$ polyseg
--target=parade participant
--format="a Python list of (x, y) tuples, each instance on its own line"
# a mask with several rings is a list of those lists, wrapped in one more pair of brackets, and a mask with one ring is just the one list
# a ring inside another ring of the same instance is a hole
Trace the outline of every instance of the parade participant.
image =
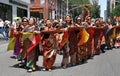
[(119, 48), (120, 46), (120, 16), (118, 17), (117, 18), (117, 24), (114, 28), (115, 39), (114, 37), (113, 39), (113, 43), (115, 47), (115, 48)]
[[(88, 43), (86, 43), (85, 49), (86, 47), (85, 54), (85, 58), (86, 60), (91, 57), (93, 57), (91, 55), (93, 48), (92, 50), (92, 43), (89, 43), (93, 41), (91, 39), (92, 37), (89, 37), (89, 39)], [(91, 36), (92, 36), (93, 32), (93, 30), (94, 29), (90, 28), (91, 24), (91, 17), (89, 15), (87, 18), (86, 16), (85, 23), (83, 25), (85, 26), (87, 31), (90, 35)], [(89, 46), (90, 44), (91, 46)], [(87, 45), (88, 45), (88, 46), (87, 47)]]
[(116, 38), (115, 43), (115, 48), (120, 48), (120, 33), (119, 33)]
[(78, 42), (77, 38), (77, 34), (78, 32), (73, 30), (69, 30), (70, 27), (75, 27), (75, 25), (73, 25), (72, 21), (72, 17), (70, 16), (66, 16), (65, 21), (66, 19), (66, 24), (67, 24), (69, 28), (68, 29), (68, 33), (69, 39), (68, 37), (69, 43), (69, 48), (70, 62), (71, 66), (77, 65), (76, 64), (76, 57), (78, 49), (77, 44), (77, 40)]
[[(98, 35), (100, 34), (98, 33), (100, 32), (96, 32), (97, 31), (95, 30), (96, 34), (95, 32), (94, 39), (95, 43), (94, 46), (95, 44), (95, 54), (98, 55), (100, 54), (100, 41), (98, 37), (100, 37)], [(100, 27), (99, 22), (98, 18), (97, 20), (96, 18), (95, 25), (96, 27)]]
[(104, 34), (103, 31), (104, 33), (103, 29), (103, 25), (101, 25), (99, 20), (98, 18), (95, 22), (95, 27), (96, 25), (95, 30), (94, 40), (95, 42), (95, 54), (97, 55), (101, 54), (100, 53), (101, 48), (100, 50), (101, 45), (101, 42)]
[(105, 23), (102, 17), (99, 18), (100, 24), (100, 25), (105, 26)]
[(100, 49), (102, 53), (105, 53), (105, 51), (104, 51), (106, 46), (105, 39), (105, 35), (106, 26), (105, 22), (104, 22), (102, 17), (99, 18), (100, 24), (103, 28), (104, 26), (105, 28), (102, 29), (104, 30), (100, 32), (103, 33), (103, 36), (101, 36), (101, 44)]
[(58, 20), (54, 20), (53, 23), (52, 27), (55, 28), (60, 28), (60, 24)]
[(65, 68), (68, 66), (69, 60), (69, 55), (70, 57), (70, 62), (71, 66), (74, 66), (76, 64), (76, 60), (77, 46), (77, 34), (74, 33), (76, 32), (69, 30), (70, 27), (74, 27), (74, 25), (72, 23), (72, 17), (70, 15), (66, 15), (65, 18), (65, 25), (64, 23), (63, 28), (68, 28), (68, 35), (69, 37), (67, 42), (62, 49), (63, 51), (63, 59), (61, 65), (64, 69)]
[[(68, 43), (67, 41), (62, 48), (60, 48), (63, 52), (63, 56), (62, 60), (61, 67), (66, 68), (68, 67), (69, 61), (69, 48)], [(67, 30), (67, 26), (68, 27), (66, 23), (66, 19), (65, 21), (66, 17), (64, 17), (62, 23), (61, 22), (61, 27), (63, 30)], [(68, 32), (64, 32), (64, 35), (63, 36), (68, 35)], [(68, 37), (67, 40), (68, 41)], [(69, 19), (69, 21), (70, 21), (70, 20)], [(66, 37), (67, 37), (68, 36), (66, 36)], [(62, 40), (63, 40), (63, 39), (62, 38)]]
[(43, 52), (43, 64), (44, 68), (41, 70), (46, 71), (48, 71), (46, 70), (51, 71), (56, 58), (56, 50), (57, 52), (56, 45), (56, 37), (54, 33), (46, 33), (44, 32), (48, 32), (53, 30), (52, 23), (49, 19), (48, 19), (45, 26), (44, 27), (43, 33), (42, 42), (41, 41), (42, 45), (41, 48)]
[(91, 18), (89, 16), (87, 17), (86, 17), (84, 22), (82, 22), (83, 26), (88, 27), (89, 26), (91, 22)]
[(116, 18), (116, 23), (115, 21), (116, 25), (114, 26), (119, 26), (120, 24), (120, 16)]
[(8, 37), (11, 38), (9, 39), (14, 38), (15, 42), (13, 46), (14, 46), (13, 49), (14, 47), (14, 52), (13, 53), (15, 56), (16, 60), (19, 60), (19, 57), (21, 46), (22, 48), (21, 43), (21, 34), (22, 36), (21, 31), (23, 30), (22, 25), (23, 27), (22, 23), (23, 22), (19, 23), (20, 24), (16, 26), (18, 27), (14, 28), (11, 24), (10, 28), (10, 32), (9, 30)]
[(114, 27), (117, 23), (117, 17), (115, 15), (112, 20), (112, 24)]
[[(84, 56), (83, 53), (83, 48), (82, 50), (83, 46), (78, 46), (78, 48), (76, 58), (76, 63), (79, 64), (82, 60)], [(75, 22), (76, 20), (75, 25), (77, 27), (83, 27), (82, 22), (80, 17), (76, 17), (76, 18)], [(81, 37), (81, 36), (78, 37), (77, 35), (77, 41), (80, 41), (78, 40), (82, 38)], [(79, 32), (80, 32), (80, 31), (79, 30)], [(78, 36), (78, 33), (77, 34)], [(80, 37), (80, 38), (79, 38), (79, 37)]]
[[(24, 41), (22, 41), (22, 38), (19, 44), (21, 44), (20, 52), (18, 56), (18, 61), (21, 61), (21, 63), (19, 63), (19, 67), (23, 67), (26, 66), (27, 53), (26, 49), (27, 51), (27, 47), (25, 47), (29, 45), (28, 44), (26, 40)], [(29, 22), (27, 18), (25, 17), (23, 17), (20, 25), (19, 28), (21, 28), (21, 32), (20, 30), (21, 34), (25, 32), (28, 32), (24, 30), (28, 27)], [(20, 40), (19, 38), (18, 40)], [(17, 28), (17, 27), (16, 26), (16, 28)], [(20, 37), (20, 36), (19, 35), (19, 37)], [(17, 44), (18, 44), (18, 43), (17, 42)]]
[(94, 28), (94, 24), (90, 19), (89, 25), (86, 29), (89, 34), (89, 39), (87, 43), (87, 49), (88, 53), (87, 51), (88, 55), (87, 53), (88, 60), (90, 58), (93, 58), (94, 54), (94, 30), (93, 26)]
[[(26, 56), (27, 63), (26, 61), (26, 66), (28, 70), (28, 72), (31, 72), (36, 70), (37, 68), (36, 63), (38, 59), (37, 48), (38, 43), (39, 45), (40, 39), (40, 30), (36, 28), (39, 28), (35, 26), (37, 25), (35, 25), (36, 23), (35, 18), (31, 17), (29, 20), (29, 26), (25, 28), (27, 29), (24, 29), (25, 32), (29, 32), (34, 34), (34, 35), (26, 39), (27, 40), (22, 42), (24, 43), (25, 41), (26, 45), (22, 44), (26, 47), (23, 47), (27, 49), (23, 49), (28, 52), (26, 54), (27, 58)], [(36, 41), (37, 40), (39, 41)]]
[(19, 60), (19, 56), (22, 45), (21, 44), (21, 39), (22, 35), (21, 32), (23, 28), (21, 28), (22, 24), (20, 22), (19, 25), (16, 29), (14, 27), (14, 33), (15, 41), (14, 50), (13, 54), (16, 56), (16, 60)]
[(82, 21), (81, 17), (76, 17), (75, 24), (76, 27), (80, 27), (82, 25)]
[(108, 30), (107, 28), (105, 38), (107, 49), (109, 49), (107, 50), (112, 49), (113, 42), (112, 39), (113, 41), (112, 37), (111, 33), (112, 35), (112, 30), (111, 30), (113, 26), (112, 27), (111, 19), (109, 17), (107, 20), (107, 26)]
[[(82, 50), (82, 59), (81, 63), (87, 62), (85, 61), (88, 59), (90, 52), (90, 50), (88, 50), (88, 47), (91, 47), (86, 45), (89, 43), (85, 42), (87, 43), (82, 44), (80, 49)], [(87, 17), (86, 17), (84, 22), (82, 22), (82, 24), (85, 28), (84, 27), (85, 30), (84, 31), (88, 33), (86, 29), (90, 26), (91, 22), (91, 17), (89, 16)], [(82, 31), (83, 31), (83, 30), (82, 29)]]

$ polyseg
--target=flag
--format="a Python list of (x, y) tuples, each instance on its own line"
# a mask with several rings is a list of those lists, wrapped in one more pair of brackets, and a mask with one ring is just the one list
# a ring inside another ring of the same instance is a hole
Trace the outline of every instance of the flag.
[(89, 27), (87, 32), (88, 32), (90, 36), (89, 35), (89, 40), (93, 38), (94, 34), (94, 31), (92, 27)]
[(65, 44), (66, 43), (68, 42), (68, 31), (64, 32), (64, 35), (62, 36), (62, 40), (60, 44), (60, 50)]
[(84, 41), (85, 44), (87, 42), (89, 38), (89, 34), (85, 29), (84, 27), (83, 31)]
[(83, 13), (82, 11), (83, 19), (84, 21), (86, 17), (90, 16), (90, 10), (88, 5), (85, 5), (83, 8)]
[(112, 38), (114, 39), (116, 36), (116, 28), (113, 28)]
[(31, 50), (32, 51), (33, 48), (40, 43), (41, 39), (41, 35), (39, 34), (35, 34), (32, 38), (31, 40), (32, 42), (30, 46), (27, 50), (28, 54)]
[[(14, 37), (10, 38), (9, 37), (9, 42), (7, 47), (7, 51), (11, 50), (15, 50), (14, 49), (16, 38)], [(31, 33), (25, 32), (27, 33), (23, 33), (22, 36), (22, 41), (26, 40), (24, 39), (31, 37), (29, 36), (33, 36), (33, 33)]]
[(83, 31), (80, 31), (78, 35), (80, 38), (80, 39), (77, 45), (80, 46), (87, 42), (89, 38), (89, 34), (85, 29), (84, 27), (82, 30)]
[(29, 37), (34, 35), (34, 33), (33, 33), (26, 32), (22, 34), (22, 40), (23, 42), (26, 38), (30, 38)]
[(9, 38), (9, 42), (7, 47), (7, 51), (14, 50), (14, 47), (16, 39), (14, 36), (13, 38)]

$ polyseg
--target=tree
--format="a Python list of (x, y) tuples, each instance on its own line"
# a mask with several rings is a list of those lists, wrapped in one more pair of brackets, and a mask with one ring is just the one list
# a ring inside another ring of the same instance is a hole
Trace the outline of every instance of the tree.
[(110, 15), (111, 17), (116, 16), (120, 16), (120, 6), (116, 6), (112, 11)]
[[(83, 8), (85, 4), (90, 4), (90, 1), (88, 0), (68, 0), (69, 4), (69, 13), (72, 14), (73, 17), (77, 16), (81, 14), (82, 14), (82, 8)], [(65, 3), (67, 3), (67, 0), (64, 0)], [(73, 9), (74, 7), (75, 9)], [(78, 8), (76, 8), (76, 7), (77, 7)], [(72, 10), (71, 11), (71, 9), (72, 9)]]
[[(73, 16), (74, 17), (82, 14), (82, 11), (84, 7), (84, 5), (89, 4), (90, 7), (90, 13), (92, 18), (97, 18), (100, 17), (100, 6), (98, 4), (97, 0), (93, 0), (93, 4), (90, 4), (90, 0), (68, 0), (69, 3), (69, 9), (73, 9), (73, 10), (70, 10), (70, 12), (69, 13), (71, 13)], [(74, 7), (78, 7), (78, 8), (73, 9)], [(65, 0), (65, 3), (67, 0)], [(79, 5), (80, 7), (78, 7)]]
[(69, 0), (69, 3), (80, 5), (81, 4), (89, 4), (91, 2), (88, 0)]
[(100, 6), (96, 4), (92, 4), (94, 5), (91, 5), (91, 17), (94, 18), (99, 18), (100, 16)]

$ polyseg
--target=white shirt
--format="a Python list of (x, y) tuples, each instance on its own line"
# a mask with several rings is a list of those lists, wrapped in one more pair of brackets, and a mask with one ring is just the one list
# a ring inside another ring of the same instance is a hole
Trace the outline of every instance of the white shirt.
[(0, 27), (4, 27), (4, 22), (2, 20), (0, 23)]
[(12, 24), (15, 29), (16, 27), (16, 22), (14, 21), (13, 20)]

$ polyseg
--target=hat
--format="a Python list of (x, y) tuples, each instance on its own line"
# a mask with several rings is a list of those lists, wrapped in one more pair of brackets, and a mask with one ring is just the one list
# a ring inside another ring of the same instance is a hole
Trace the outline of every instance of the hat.
[(58, 20), (54, 20), (53, 23), (58, 23)]

